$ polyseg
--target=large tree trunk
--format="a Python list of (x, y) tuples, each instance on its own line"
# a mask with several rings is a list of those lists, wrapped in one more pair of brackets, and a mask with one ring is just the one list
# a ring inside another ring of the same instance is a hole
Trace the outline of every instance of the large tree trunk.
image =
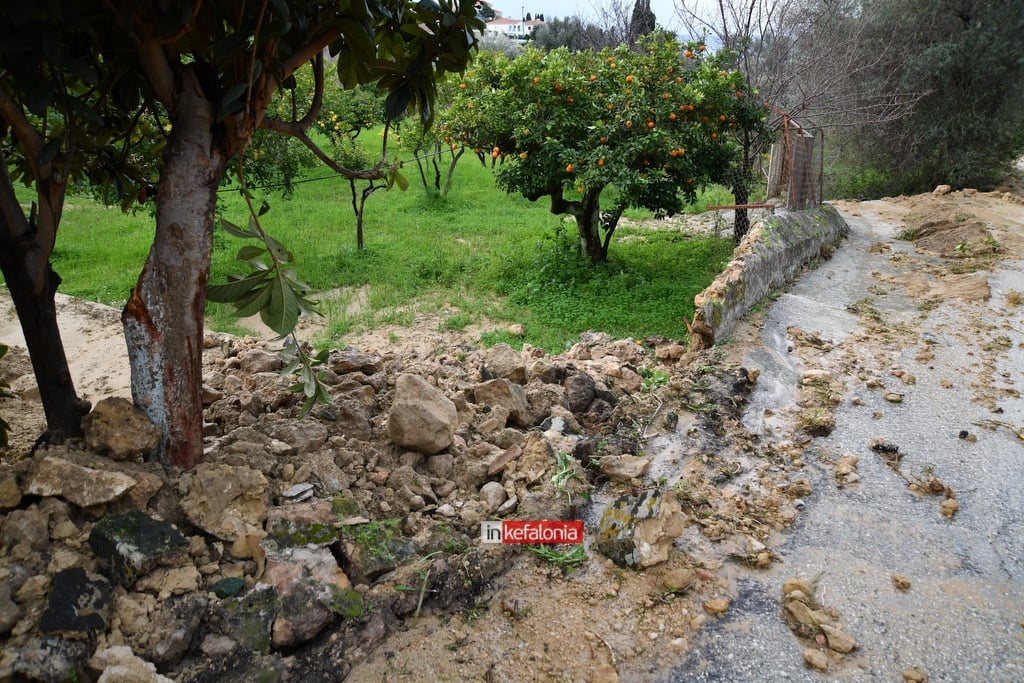
[(191, 70), (182, 70), (177, 104), (172, 120), (173, 127), (164, 155), (164, 162), (157, 198), (156, 234), (146, 264), (122, 314), (131, 367), (132, 393), (135, 402), (162, 431), (163, 437), (155, 457), (166, 467), (192, 468), (202, 459), (202, 369), (203, 315), (211, 252), (216, 194), (224, 173), (227, 154), (225, 142), (218, 134), (214, 105), (204, 97)]
[(23, 214), (16, 200), (5, 169), (0, 166), (0, 180), (3, 184), (2, 207), (0, 214), (0, 266), (18, 315), (32, 364), (47, 422), (47, 435), (52, 442), (60, 442), (63, 438), (82, 436), (81, 420), (91, 406), (77, 396), (59, 331), (54, 298), (61, 278), (52, 270), (49, 262), (64, 192), (64, 185), (40, 180), (37, 190), (43, 208), (33, 225)]

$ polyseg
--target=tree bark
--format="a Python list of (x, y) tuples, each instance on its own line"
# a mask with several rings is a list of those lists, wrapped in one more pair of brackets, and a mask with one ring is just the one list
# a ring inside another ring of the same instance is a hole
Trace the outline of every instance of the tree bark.
[(591, 192), (585, 195), (574, 215), (584, 251), (593, 264), (607, 261), (607, 249), (600, 235), (601, 220), (599, 200), (599, 195)]
[(76, 392), (60, 335), (54, 298), (60, 279), (44, 258), (40, 277), (34, 278), (29, 274), (37, 268), (28, 266), (28, 262), (40, 260), (36, 244), (12, 246), (4, 244), (0, 254), (0, 266), (17, 313), (31, 360), (47, 423), (47, 435), (50, 441), (58, 443), (65, 438), (82, 436), (81, 419), (90, 409), (90, 403), (80, 399)]
[(154, 457), (166, 467), (192, 468), (202, 460), (202, 378), (203, 314), (211, 254), (217, 190), (222, 179), (228, 154), (227, 144), (215, 119), (215, 105), (205, 97), (192, 69), (181, 69), (176, 102), (157, 197), (156, 234), (145, 265), (121, 315), (128, 348), (134, 401), (162, 431), (162, 439)]
[(63, 201), (64, 184), (46, 179), (37, 180), (37, 193), (43, 208), (39, 216), (31, 221), (25, 217), (14, 195), (5, 167), (0, 166), (0, 182), (3, 186), (0, 198), (0, 267), (17, 312), (36, 379), (47, 423), (47, 436), (51, 442), (61, 442), (64, 438), (82, 436), (81, 419), (90, 410), (90, 404), (78, 398), (70, 372), (57, 321), (55, 295), (61, 279), (52, 269), (49, 260)]

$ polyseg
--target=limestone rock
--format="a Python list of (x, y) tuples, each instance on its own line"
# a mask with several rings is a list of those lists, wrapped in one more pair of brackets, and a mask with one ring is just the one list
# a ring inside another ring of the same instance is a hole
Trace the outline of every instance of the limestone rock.
[(0, 636), (6, 635), (14, 626), (21, 617), (21, 609), (12, 599), (10, 583), (2, 582), (0, 585)]
[(120, 397), (109, 397), (100, 401), (91, 412), (83, 418), (82, 425), (86, 445), (89, 449), (102, 453), (106, 453), (116, 460), (139, 458), (153, 451), (159, 444), (161, 437), (160, 429), (140, 410), (127, 399)]
[(268, 483), (262, 472), (243, 466), (202, 464), (183, 479), (187, 480), (188, 494), (181, 502), (181, 507), (189, 521), (205, 531), (223, 540), (233, 541), (246, 536), (263, 537), (262, 524), (267, 512), (268, 502)]
[(191, 593), (184, 595), (171, 597), (161, 601), (161, 607), (152, 618), (147, 631), (150, 635), (150, 643), (144, 654), (150, 660), (160, 665), (168, 665), (177, 662), (187, 652), (192, 640), (202, 623), (207, 610), (207, 600), (204, 594)]
[(436, 454), (449, 446), (454, 438), (458, 417), (455, 405), (443, 392), (432, 386), (419, 375), (404, 374), (399, 376), (396, 382), (395, 398), (388, 417), (388, 432), (390, 440), (400, 446), (428, 455)]
[(503, 407), (508, 411), (508, 422), (523, 427), (529, 426), (530, 418), (529, 404), (526, 393), (522, 386), (504, 378), (498, 378), (475, 385), (472, 390), (474, 402), (482, 406)]
[(382, 358), (374, 354), (368, 354), (352, 349), (344, 349), (330, 354), (327, 364), (330, 370), (340, 375), (356, 372), (360, 372), (368, 376), (372, 376), (384, 370), (384, 363)]
[(643, 477), (650, 465), (650, 460), (646, 458), (625, 454), (627, 455), (606, 455), (599, 459), (599, 467), (604, 474), (614, 481), (629, 483), (631, 479)]
[(503, 378), (520, 385), (525, 384), (527, 379), (527, 371), (525, 362), (521, 354), (505, 343), (500, 343), (485, 352), (485, 367), (493, 378)]
[(80, 507), (90, 507), (115, 501), (137, 484), (136, 480), (129, 476), (120, 472), (96, 469), (79, 465), (59, 457), (49, 456), (41, 461), (35, 474), (26, 489), (26, 494), (43, 496), (59, 496)]
[(506, 501), (508, 497), (503, 485), (501, 483), (492, 481), (485, 484), (480, 491), (480, 498), (487, 506), (489, 512), (494, 513)]
[(858, 646), (855, 640), (849, 634), (837, 627), (826, 624), (821, 624), (820, 628), (825, 634), (829, 648), (837, 652), (844, 653), (849, 653)]
[(678, 502), (674, 497), (665, 498), (659, 490), (646, 490), (639, 497), (623, 496), (606, 508), (599, 523), (595, 548), (619, 566), (648, 567), (667, 560), (669, 551), (675, 539), (683, 531), (685, 520)]
[(71, 640), (54, 636), (47, 637), (32, 637), (21, 647), (13, 666), (13, 671), (32, 681), (73, 681), (78, 670), (85, 662), (92, 648), (87, 639)]
[(182, 534), (170, 523), (157, 519), (141, 511), (134, 510), (119, 514), (110, 515), (100, 520), (93, 528), (89, 537), (89, 544), (98, 557), (110, 567), (114, 578), (123, 586), (130, 586), (140, 577), (162, 562), (168, 562), (185, 553), (188, 543)]
[(136, 582), (134, 587), (136, 591), (156, 594), (160, 600), (165, 600), (174, 595), (182, 595), (197, 592), (202, 582), (202, 577), (195, 565), (190, 564), (180, 567), (168, 567), (158, 568), (143, 576)]
[(823, 672), (827, 671), (829, 663), (828, 657), (826, 653), (816, 649), (809, 648), (804, 650), (803, 655), (803, 659), (807, 665), (819, 671)]
[(31, 550), (39, 552), (49, 547), (48, 517), (36, 505), (27, 509), (10, 511), (2, 521), (0, 528), (0, 554), (6, 555), (8, 550), (19, 543), (26, 543)]
[(0, 477), (0, 511), (9, 510), (18, 507), (21, 501), (22, 495), (16, 479), (13, 475)]
[(263, 349), (253, 348), (239, 355), (239, 369), (246, 374), (254, 374), (266, 372), (277, 372), (283, 365), (281, 358), (279, 354), (269, 352)]
[(173, 683), (172, 680), (158, 673), (156, 668), (153, 664), (142, 659), (135, 655), (129, 646), (116, 646), (99, 650), (88, 660), (88, 665), (92, 670), (100, 673), (97, 683)]

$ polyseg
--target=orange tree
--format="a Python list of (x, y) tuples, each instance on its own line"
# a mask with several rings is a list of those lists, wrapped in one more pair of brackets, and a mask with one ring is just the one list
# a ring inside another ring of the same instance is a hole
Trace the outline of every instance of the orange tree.
[[(528, 49), (512, 60), (500, 54), (482, 53), (456, 88), (452, 106), (440, 118), (444, 135), (475, 150), (485, 162), (488, 155), (498, 166), (496, 176), (499, 187), (534, 200), (550, 196), (552, 213), (573, 215), (585, 254), (595, 263), (607, 260), (609, 243), (623, 211), (629, 207), (640, 207), (671, 216), (705, 184), (725, 181), (727, 172), (738, 164), (742, 151), (736, 135), (744, 130), (764, 134), (766, 112), (756, 101), (741, 73), (725, 69), (727, 54), (710, 54), (701, 43), (683, 45), (663, 35), (643, 38), (635, 51), (623, 46), (598, 52), (571, 53), (563, 48), (549, 52)], [(601, 212), (602, 196), (611, 209)]]

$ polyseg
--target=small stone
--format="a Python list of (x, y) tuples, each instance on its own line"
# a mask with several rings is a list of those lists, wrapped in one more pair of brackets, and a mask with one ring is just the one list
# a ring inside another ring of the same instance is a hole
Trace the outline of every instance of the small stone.
[(8, 510), (17, 508), (21, 501), (22, 495), (16, 479), (13, 475), (0, 478), (0, 510)]
[(703, 605), (704, 610), (710, 614), (715, 615), (719, 615), (725, 613), (728, 609), (730, 605), (729, 599), (723, 597), (710, 599), (704, 602)]
[(844, 653), (849, 653), (858, 646), (855, 640), (848, 634), (839, 628), (822, 623), (820, 627), (826, 636), (829, 648), (837, 652)]
[(908, 683), (927, 683), (928, 679), (928, 675), (918, 667), (908, 667), (901, 672), (902, 679)]
[(98, 683), (120, 683), (130, 681), (134, 683), (173, 683), (172, 680), (158, 673), (155, 665), (136, 656), (128, 646), (116, 646), (97, 651), (88, 661), (88, 665), (93, 671), (100, 672)]
[(901, 591), (907, 591), (911, 586), (911, 582), (906, 576), (899, 574), (894, 574), (891, 578), (893, 584), (895, 588)]
[(942, 516), (948, 519), (952, 519), (956, 514), (959, 511), (960, 505), (957, 499), (953, 498), (949, 498), (942, 501), (940, 508)]
[(494, 481), (484, 484), (480, 491), (480, 499), (485, 502), (490, 512), (492, 513), (499, 509), (502, 504), (506, 501), (508, 497), (503, 485), (499, 482)]
[(791, 600), (784, 606), (801, 625), (813, 628), (818, 628), (823, 625), (832, 625), (832, 620), (825, 612), (818, 610), (814, 610), (802, 602)]
[(827, 671), (829, 663), (828, 657), (826, 653), (820, 650), (809, 648), (804, 650), (803, 655), (803, 659), (807, 665), (819, 671), (823, 672)]
[(898, 404), (903, 402), (904, 398), (903, 394), (896, 392), (888, 392), (883, 395), (884, 400), (890, 403)]
[(691, 587), (697, 580), (696, 574), (690, 568), (678, 568), (667, 572), (662, 577), (660, 583), (661, 589), (667, 593), (677, 593), (685, 591)]
[(641, 478), (650, 466), (650, 459), (631, 455), (606, 455), (599, 459), (599, 467), (604, 474), (614, 481), (628, 482), (635, 478)]
[(517, 337), (522, 337), (526, 335), (525, 326), (521, 323), (514, 323), (508, 327), (508, 332), (510, 336)]

